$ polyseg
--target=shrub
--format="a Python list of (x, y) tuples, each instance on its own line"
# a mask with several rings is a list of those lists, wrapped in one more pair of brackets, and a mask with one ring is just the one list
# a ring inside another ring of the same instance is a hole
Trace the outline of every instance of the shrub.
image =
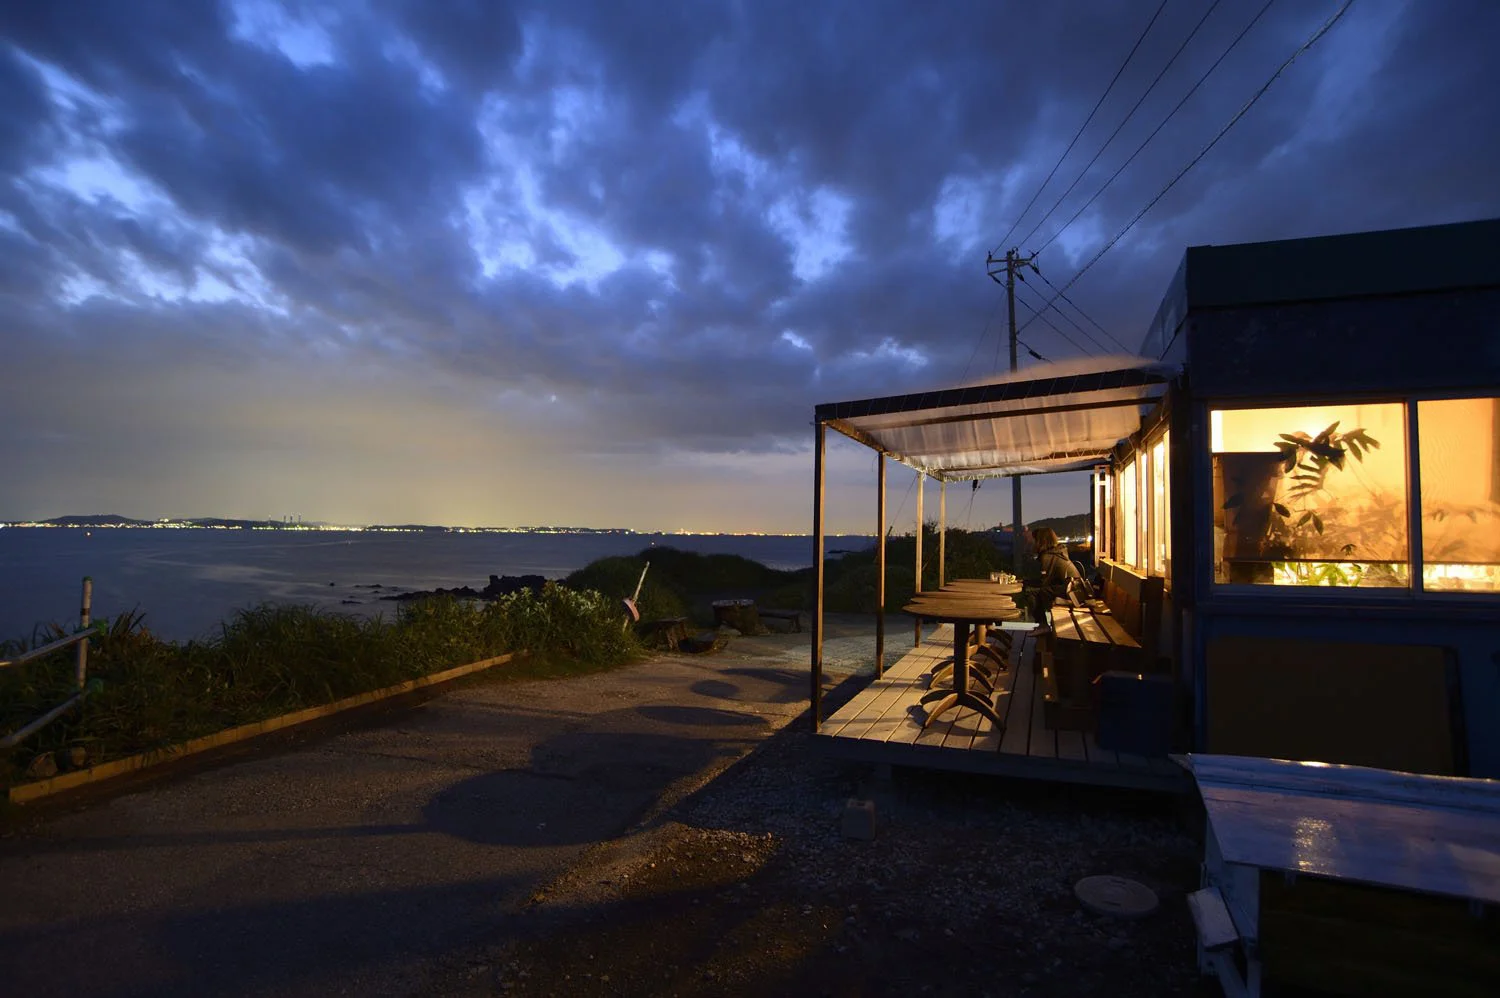
[[(440, 596), (403, 605), (394, 620), (358, 618), (304, 606), (264, 605), (238, 612), (212, 640), (177, 643), (157, 640), (134, 612), (115, 619), (91, 644), (89, 674), (103, 682), (78, 708), (32, 736), (12, 754), (10, 780), (38, 752), (82, 746), (94, 762), (162, 748), (217, 731), (373, 690), (510, 651), (529, 650), (550, 674), (608, 667), (627, 661), (639, 652), (617, 599), (548, 582), (540, 594), (525, 589), (489, 604)], [(0, 730), (15, 730), (72, 695), (72, 650), (67, 650), (21, 666), (0, 670)], [(6, 642), (0, 649), (7, 658), (25, 649), (21, 642)], [(44, 642), (67, 633), (55, 624)]]

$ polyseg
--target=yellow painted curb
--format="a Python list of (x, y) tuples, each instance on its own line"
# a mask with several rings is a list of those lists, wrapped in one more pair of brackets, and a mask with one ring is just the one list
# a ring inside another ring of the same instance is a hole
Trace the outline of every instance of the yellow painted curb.
[(229, 729), (172, 746), (112, 761), (45, 780), (13, 786), (8, 791), (9, 801), (19, 804), (191, 755), (332, 715), (336, 713), (505, 664), (524, 652), (500, 655), (373, 691), (348, 697), (329, 704), (309, 708)]

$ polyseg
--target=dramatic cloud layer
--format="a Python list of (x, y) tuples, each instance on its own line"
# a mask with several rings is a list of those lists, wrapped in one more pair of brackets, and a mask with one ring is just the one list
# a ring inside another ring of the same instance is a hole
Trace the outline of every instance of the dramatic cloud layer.
[[(830, 2), (372, 0), (331, 5), (253, 0), (220, 4), (103, 0), (0, 8), (0, 110), (0, 518), (90, 512), (500, 524), (552, 522), (649, 528), (807, 530), (814, 403), (972, 380), (1004, 364), (1002, 291), (985, 276), (985, 255), (1012, 228), (1155, 12), (1156, 3)], [(1483, 0), (1361, 0), (1069, 294), (1089, 316), (1026, 327), (1027, 362), (1134, 349), (1186, 246), (1450, 221), (1500, 214), (1500, 69), (1488, 50), (1500, 31), (1500, 5)], [(1170, 0), (1076, 146), (1010, 236), (1061, 287), (1200, 150), (1340, 3)], [(833, 455), (834, 528), (867, 528), (872, 460), (848, 446)], [(1082, 511), (1087, 494), (1071, 479), (1028, 485), (1030, 514)], [(990, 485), (958, 519), (990, 524), (1008, 513), (1008, 490)], [(1163, 76), (1061, 204), (1049, 211), (1158, 74)], [(1123, 171), (1094, 196), (1222, 55), (1224, 59)], [(1022, 321), (1043, 299), (1028, 285)]]

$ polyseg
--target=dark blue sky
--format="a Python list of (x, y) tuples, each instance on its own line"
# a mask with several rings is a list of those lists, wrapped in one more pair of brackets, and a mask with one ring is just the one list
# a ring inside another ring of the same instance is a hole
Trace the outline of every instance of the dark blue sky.
[[(554, 523), (672, 529), (806, 530), (810, 522), (810, 419), (814, 403), (970, 381), (1001, 364), (1002, 290), (985, 277), (985, 255), (1013, 226), (1158, 8), (1157, 0), (1130, 2), (509, 2), (101, 2), (0, 7), (0, 519), (85, 512), (492, 524)], [(1104, 328), (1030, 325), (1022, 339), (1049, 360), (1136, 346), (1186, 246), (1441, 222), (1500, 215), (1499, 4), (1485, 0), (1360, 0), (1129, 233), (1077, 282), (1069, 296)], [(1060, 287), (1163, 187), (1341, 4), (1318, 0), (1169, 0), (1093, 121), (1011, 236)], [(838, 446), (831, 474), (834, 529), (867, 527), (873, 466), (866, 451)], [(1084, 510), (1085, 490), (1073, 479), (1027, 485), (1034, 515)], [(1044, 217), (1205, 15), (1201, 29), (1055, 212)], [(1252, 21), (1244, 38), (1120, 175), (1102, 186)], [(1006, 516), (1008, 488), (990, 483), (966, 514), (975, 526)], [(892, 511), (903, 501), (910, 474), (892, 474)]]

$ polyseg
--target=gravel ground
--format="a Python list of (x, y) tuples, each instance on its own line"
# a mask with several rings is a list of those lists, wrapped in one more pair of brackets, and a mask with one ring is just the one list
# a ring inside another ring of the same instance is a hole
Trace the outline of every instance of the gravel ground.
[[(601, 847), (559, 882), (538, 893), (495, 945), (481, 946), (450, 965), (439, 989), (448, 994), (563, 995), (1078, 995), (1153, 996), (1218, 994), (1216, 984), (1199, 980), (1184, 892), (1195, 887), (1200, 846), (1168, 799), (1147, 795), (899, 769), (882, 781), (871, 769), (820, 759), (801, 723), (775, 736), (744, 761), (679, 803), (651, 827)], [(1142, 920), (1126, 920), (1088, 913), (1072, 894), (1075, 881), (1095, 873), (1127, 876), (1153, 888), (1162, 900), (1158, 912)], [(844, 802), (853, 795), (875, 799), (880, 821), (874, 841), (844, 839), (839, 832)]]

